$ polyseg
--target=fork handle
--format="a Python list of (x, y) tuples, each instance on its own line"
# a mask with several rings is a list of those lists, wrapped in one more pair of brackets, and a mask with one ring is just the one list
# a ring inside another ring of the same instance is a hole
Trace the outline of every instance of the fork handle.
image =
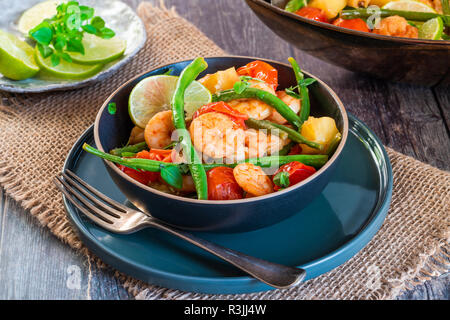
[(303, 269), (281, 265), (247, 255), (243, 253), (230, 249), (221, 246), (195, 236), (187, 232), (176, 229), (160, 221), (149, 218), (145, 223), (149, 226), (162, 230), (187, 241), (196, 246), (203, 249), (220, 258), (228, 262), (257, 279), (273, 287), (280, 289), (287, 288), (296, 285), (304, 279), (306, 273)]

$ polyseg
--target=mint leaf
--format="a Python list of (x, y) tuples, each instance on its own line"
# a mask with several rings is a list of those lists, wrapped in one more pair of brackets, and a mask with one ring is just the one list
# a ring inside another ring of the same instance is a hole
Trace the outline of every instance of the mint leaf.
[(111, 29), (107, 28), (101, 28), (99, 31), (98, 35), (102, 38), (105, 39), (109, 39), (114, 37), (115, 36), (115, 32)]
[(233, 89), (237, 94), (241, 94), (244, 90), (250, 86), (250, 84), (248, 82), (244, 81), (239, 81), (234, 84)]
[(84, 54), (85, 52), (85, 51), (84, 47), (81, 41), (75, 38), (71, 38), (67, 43), (67, 51), (72, 52), (78, 52)]
[(286, 4), (285, 9), (285, 10), (291, 12), (295, 12), (307, 5), (307, 0), (291, 0)]
[(112, 102), (114, 103), (109, 103), (108, 106), (108, 112), (112, 115), (114, 115), (115, 114), (117, 110), (117, 106), (116, 103)]
[(79, 6), (81, 19), (83, 21), (91, 19), (94, 15), (94, 11), (95, 12), (93, 8), (86, 6)]
[(298, 83), (299, 86), (305, 86), (305, 87), (310, 85), (314, 83), (315, 81), (316, 83), (316, 79), (310, 78), (305, 78), (307, 79), (300, 80)]
[(85, 24), (87, 25), (83, 25), (82, 28), (85, 31), (90, 34), (96, 34), (97, 32), (97, 30), (93, 25), (89, 24)]
[(90, 24), (95, 27), (95, 28), (99, 30), (105, 27), (105, 22), (101, 17), (97, 16), (91, 20)]
[(51, 57), (51, 62), (54, 67), (60, 64), (60, 56), (58, 54), (54, 53)]
[(66, 61), (70, 63), (72, 63), (72, 59), (69, 54), (65, 53), (61, 53), (61, 58)]
[(43, 58), (47, 58), (52, 55), (54, 51), (51, 47), (44, 45), (42, 45), (38, 43), (37, 45), (38, 49), (40, 52)]
[(170, 185), (178, 189), (181, 189), (183, 185), (183, 181), (181, 173), (178, 167), (176, 166), (161, 166), (161, 178)]
[(47, 27), (43, 27), (39, 29), (38, 29), (32, 33), (31, 32), (31, 37), (36, 40), (39, 44), (45, 45), (49, 45), (53, 37), (53, 32), (51, 28)]

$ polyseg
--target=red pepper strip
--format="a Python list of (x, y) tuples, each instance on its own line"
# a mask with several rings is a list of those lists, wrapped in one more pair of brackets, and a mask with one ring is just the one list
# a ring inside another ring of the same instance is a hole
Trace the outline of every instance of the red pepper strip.
[[(289, 187), (298, 183), (304, 180), (316, 172), (315, 168), (296, 161), (293, 161), (282, 166), (278, 169), (274, 176), (281, 172), (287, 172), (289, 175)], [(276, 191), (282, 188), (280, 186), (274, 185), (274, 190)]]
[(221, 113), (226, 115), (230, 117), (236, 125), (240, 126), (244, 129), (246, 128), (245, 121), (249, 118), (248, 115), (243, 114), (237, 111), (224, 102), (220, 100), (219, 102), (215, 102), (205, 105), (199, 109), (194, 113), (192, 118), (194, 119), (199, 116), (206, 113), (213, 112)]
[(267, 63), (262, 61), (257, 60), (252, 62), (251, 62), (244, 66), (237, 69), (237, 73), (241, 76), (249, 76), (253, 78), (259, 79), (267, 83), (272, 86), (275, 91), (278, 86), (278, 71), (274, 67)]

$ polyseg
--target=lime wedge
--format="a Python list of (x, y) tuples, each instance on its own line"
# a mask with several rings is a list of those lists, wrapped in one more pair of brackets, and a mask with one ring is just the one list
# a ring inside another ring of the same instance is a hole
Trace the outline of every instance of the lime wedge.
[(431, 7), (421, 2), (412, 0), (402, 0), (398, 1), (392, 1), (383, 6), (382, 9), (395, 10), (403, 11), (424, 12), (436, 13), (436, 11)]
[(116, 60), (124, 54), (126, 47), (126, 41), (122, 40), (117, 37), (110, 39), (103, 39), (94, 35), (89, 34), (85, 33), (83, 37), (83, 43), (85, 50), (85, 54), (77, 53), (72, 53), (70, 54), (73, 61), (80, 64), (92, 65), (93, 64), (105, 64), (112, 61)]
[(60, 63), (56, 66), (53, 66), (50, 57), (44, 59), (38, 49), (36, 47), (35, 52), (36, 62), (41, 68), (45, 75), (50, 75), (58, 78), (65, 79), (82, 79), (87, 78), (95, 74), (101, 70), (103, 66), (102, 64), (92, 65), (83, 65), (75, 63), (70, 63), (66, 61), (61, 59)]
[(19, 31), (27, 35), (30, 30), (39, 24), (44, 20), (52, 17), (58, 13), (56, 9), (58, 5), (61, 1), (57, 1), (51, 0), (52, 1), (47, 1), (39, 3), (36, 5), (28, 9), (23, 13), (18, 22), (18, 27)]
[(436, 17), (436, 18), (431, 19), (424, 23), (419, 29), (419, 38), (424, 39), (436, 40), (440, 40), (442, 38), (443, 30), (444, 30), (443, 21), (440, 17)]
[[(129, 115), (134, 124), (141, 128), (145, 128), (148, 121), (158, 112), (171, 109), (171, 101), (176, 87), (178, 76), (161, 75), (157, 75), (146, 78), (138, 83), (132, 91), (129, 98)], [(193, 114), (197, 109), (211, 101), (212, 97), (208, 89), (195, 80), (187, 89), (185, 93), (185, 106), (186, 118), (191, 118)]]
[(34, 76), (39, 70), (39, 68), (34, 59), (34, 49), (24, 41), (22, 41), (13, 35), (0, 30), (0, 73), (6, 77), (15, 80), (23, 80)]

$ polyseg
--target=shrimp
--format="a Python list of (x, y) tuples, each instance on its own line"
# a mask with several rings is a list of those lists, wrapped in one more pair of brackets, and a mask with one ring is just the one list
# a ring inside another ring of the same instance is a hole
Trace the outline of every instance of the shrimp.
[(209, 112), (196, 117), (192, 122), (189, 129), (192, 141), (196, 149), (202, 153), (204, 159), (206, 157), (217, 159), (241, 160), (245, 158), (244, 151), (244, 130), (237, 125), (231, 118), (224, 114), (215, 112)]
[(144, 132), (146, 132), (142, 129), (136, 126), (131, 130), (131, 131), (129, 139), (128, 144), (132, 145), (135, 144), (145, 141)]
[(165, 147), (172, 142), (171, 137), (172, 132), (175, 130), (173, 123), (172, 116), (172, 111), (168, 110), (169, 111), (162, 111), (155, 114), (149, 121), (146, 126), (144, 134), (145, 140), (149, 148), (156, 148), (160, 149)]
[(254, 158), (263, 157), (271, 154), (275, 154), (282, 149), (285, 145), (289, 143), (289, 138), (281, 139), (277, 134), (267, 133), (262, 130), (247, 129), (249, 130), (245, 130), (245, 151), (246, 159), (250, 158)]
[(254, 165), (250, 163), (243, 163), (238, 165), (233, 169), (233, 173), (236, 181), (243, 190), (250, 194), (254, 196), (260, 196), (268, 194), (273, 192), (273, 185), (271, 180), (264, 172), (261, 167)]
[[(272, 112), (272, 107), (265, 103), (257, 99), (239, 99), (227, 102), (231, 107), (241, 113), (245, 114), (254, 119), (263, 120), (270, 116)], [(268, 84), (262, 81), (250, 80), (250, 87), (266, 91), (270, 93), (275, 95), (274, 89)]]
[[(301, 104), (300, 100), (293, 97), (289, 95), (284, 91), (277, 91), (277, 96), (284, 102), (288, 105), (290, 109), (296, 113), (300, 112)], [(271, 115), (268, 118), (268, 120), (279, 124), (284, 124), (288, 122), (285, 118), (283, 118), (274, 108)]]
[(380, 24), (377, 28), (373, 30), (374, 33), (382, 35), (402, 37), (411, 38), (418, 38), (418, 29), (408, 24), (407, 20), (405, 18), (398, 16), (391, 16), (381, 20)]

